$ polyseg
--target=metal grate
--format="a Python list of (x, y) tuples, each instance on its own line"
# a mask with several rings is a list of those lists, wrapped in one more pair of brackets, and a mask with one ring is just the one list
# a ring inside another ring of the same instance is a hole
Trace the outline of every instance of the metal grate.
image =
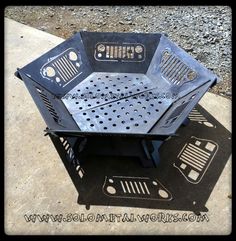
[(82, 82), (74, 88), (62, 98), (63, 102), (82, 131), (114, 132), (141, 133), (145, 133), (149, 131), (156, 122), (163, 114), (173, 101), (171, 99), (159, 98), (157, 94), (158, 90), (157, 85), (150, 80), (149, 78), (142, 74), (132, 74), (126, 73), (122, 74), (112, 73), (94, 73), (88, 77)]

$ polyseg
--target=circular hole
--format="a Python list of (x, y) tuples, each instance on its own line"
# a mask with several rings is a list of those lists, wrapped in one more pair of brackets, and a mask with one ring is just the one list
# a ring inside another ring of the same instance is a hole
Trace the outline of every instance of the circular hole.
[(84, 99), (85, 103), (87, 100), (88, 99)]
[(120, 104), (120, 102), (117, 102), (117, 104)]
[(159, 104), (163, 103), (161, 102), (163, 101), (158, 101)]
[(86, 87), (86, 89), (89, 89), (89, 87)]
[(134, 112), (137, 112), (139, 110), (135, 109), (134, 108)]
[(112, 107), (112, 104), (110, 104), (109, 107)]
[(127, 115), (129, 115), (129, 112), (124, 113)]
[(114, 112), (116, 112), (115, 108), (113, 111)]
[(143, 88), (147, 89), (149, 87), (146, 86)]
[(140, 91), (140, 89), (137, 89), (137, 91)]
[(104, 121), (99, 121), (100, 124), (104, 123), (102, 122)]
[(80, 92), (80, 89), (79, 89), (76, 91)]
[(104, 130), (108, 129), (106, 128), (108, 127), (103, 127)]
[(129, 125), (128, 127), (127, 125), (126, 129), (130, 129)]
[(113, 87), (116, 87), (116, 84), (114, 84)]
[(79, 104), (79, 102), (76, 102), (76, 104)]
[(145, 120), (142, 122), (147, 123), (147, 121)]
[(157, 99), (157, 96), (154, 96), (154, 99)]
[(135, 123), (135, 126), (139, 126), (139, 124), (137, 123)]
[(105, 99), (105, 101), (108, 101), (108, 99)]
[(98, 92), (100, 92), (100, 89), (97, 89)]
[(140, 82), (140, 84), (143, 84), (143, 82)]
[(89, 94), (93, 94), (93, 92), (89, 92)]
[(92, 110), (93, 114), (95, 111), (96, 110)]
[(132, 91), (129, 91), (130, 94), (132, 94)]
[(136, 103), (141, 104), (141, 102), (139, 101)]
[(115, 194), (116, 193), (116, 189), (115, 188), (111, 186), (107, 186), (107, 192), (110, 194)]
[(132, 86), (135, 86), (137, 84), (132, 84)]
[(157, 186), (159, 184), (155, 181), (151, 182), (153, 183), (153, 185)]
[(101, 96), (104, 96), (104, 93), (102, 93)]
[(152, 92), (149, 92), (149, 94), (152, 94)]
[(99, 118), (99, 116), (97, 115), (94, 117)]
[(159, 109), (154, 110), (157, 112), (159, 112)]
[(90, 124), (91, 127), (95, 126), (93, 125), (95, 124)]
[(154, 107), (154, 104), (150, 104), (151, 107)]
[(94, 84), (94, 88), (95, 87), (98, 85)]
[(126, 122), (124, 120), (120, 122), (123, 124)]
[(138, 98), (135, 96), (131, 98), (136, 99)]
[(91, 84), (93, 81), (94, 80), (90, 80)]
[(117, 91), (120, 91), (120, 89), (117, 89)]
[(135, 118), (130, 118), (131, 121), (135, 120), (133, 119)]
[(91, 107), (91, 104), (88, 104), (88, 107)]
[(82, 108), (84, 107), (79, 107), (80, 110), (84, 109)]
[(142, 109), (146, 109), (145, 105), (144, 107), (143, 105)]
[(128, 89), (127, 85), (126, 87), (125, 85), (125, 89)]
[(133, 107), (133, 104), (128, 105), (131, 107)]
[(126, 78), (127, 78), (127, 76), (123, 76)]
[(158, 194), (163, 198), (168, 198), (169, 195), (168, 194), (165, 190), (161, 189), (159, 189)]
[(85, 94), (81, 94), (81, 97), (85, 96), (83, 95)]
[(105, 77), (108, 78), (108, 76)]
[(142, 115), (137, 116), (141, 118), (142, 118)]
[(127, 100), (126, 98), (125, 102), (129, 102), (128, 98)]
[(146, 99), (147, 103), (149, 100), (150, 99)]
[(98, 78), (98, 80), (101, 80), (101, 78)]
[(111, 119), (113, 118), (108, 118), (109, 121), (113, 120)]
[(120, 78), (117, 78), (117, 80), (120, 80)]
[(124, 108), (126, 107), (121, 107), (122, 110), (126, 109)]
[(105, 109), (103, 108), (105, 107), (100, 107), (101, 110)]
[(86, 113), (83, 113), (83, 115), (86, 115)]
[(114, 92), (110, 91), (109, 90), (109, 94), (112, 94)]
[(151, 115), (151, 112), (147, 112), (148, 115)]
[(117, 126), (115, 125), (117, 124), (113, 124), (113, 127)]
[(104, 115), (108, 115), (109, 114), (105, 112)]
[(122, 116), (118, 115), (117, 114), (117, 118), (120, 118)]
[(96, 104), (99, 104), (101, 102), (97, 101)]
[(124, 96), (123, 92), (122, 94), (121, 92), (121, 96)]
[(137, 76), (136, 80), (140, 79), (138, 78)]
[(90, 118), (85, 119), (88, 121), (90, 121)]
[(108, 89), (107, 85), (105, 88), (106, 89)]

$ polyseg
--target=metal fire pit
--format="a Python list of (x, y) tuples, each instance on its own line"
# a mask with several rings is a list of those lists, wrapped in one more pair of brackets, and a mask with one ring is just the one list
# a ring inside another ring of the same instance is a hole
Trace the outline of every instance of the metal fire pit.
[(173, 135), (181, 124), (206, 91), (217, 81), (217, 77), (201, 65), (189, 55), (177, 46), (162, 34), (114, 33), (104, 33), (80, 32), (39, 58), (18, 71), (21, 77), (25, 82), (42, 113), (49, 129), (56, 130), (77, 131), (84, 135), (91, 134), (106, 134), (119, 135), (123, 133), (127, 135), (133, 135), (138, 134), (144, 137), (148, 135)]
[(174, 134), (187, 117), (189, 113), (208, 89), (218, 82), (218, 78), (170, 40), (164, 34), (122, 33), (80, 32), (70, 38), (29, 64), (17, 71), (17, 76), (23, 80), (42, 115), (47, 125), (47, 132), (59, 136), (81, 137), (98, 136), (121, 136), (145, 139), (163, 140), (169, 136)]

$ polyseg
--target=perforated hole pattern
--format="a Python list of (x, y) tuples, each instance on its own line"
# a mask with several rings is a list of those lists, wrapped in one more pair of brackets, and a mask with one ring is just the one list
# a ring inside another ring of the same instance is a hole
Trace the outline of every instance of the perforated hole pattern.
[(116, 101), (125, 97), (131, 96), (135, 94), (150, 90), (157, 86), (148, 78), (144, 75), (140, 74), (133, 74), (101, 73), (93, 73), (82, 82), (74, 88), (64, 96), (63, 101), (70, 113), (75, 113), (89, 109), (106, 104), (112, 102)]
[(171, 99), (158, 99), (155, 94), (158, 90), (155, 83), (143, 74), (109, 73), (94, 73), (69, 92), (66, 96), (69, 98), (63, 98), (64, 103), (79, 127), (82, 131), (126, 133), (147, 133), (171, 104)]

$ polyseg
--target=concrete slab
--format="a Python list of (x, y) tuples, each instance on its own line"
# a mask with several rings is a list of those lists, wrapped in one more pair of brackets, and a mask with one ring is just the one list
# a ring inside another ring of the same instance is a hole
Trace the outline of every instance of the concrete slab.
[[(207, 214), (208, 221), (200, 222), (173, 222), (169, 223), (157, 222), (112, 222), (48, 222), (27, 222), (23, 215), (28, 214), (78, 214), (91, 215), (104, 214), (128, 214), (141, 215), (154, 213), (177, 214), (181, 215), (189, 212), (162, 210), (156, 210), (137, 208), (93, 206), (88, 212), (85, 207), (77, 204), (77, 192), (58, 155), (49, 138), (42, 135), (45, 124), (24, 84), (15, 77), (14, 73), (17, 67), (22, 67), (63, 41), (62, 39), (6, 18), (5, 24), (5, 139), (5, 232), (10, 235), (17, 234), (132, 234), (203, 234), (229, 234), (231, 230), (231, 201), (228, 197), (231, 193), (231, 159), (227, 162), (226, 166), (207, 203), (209, 210)], [(231, 132), (231, 101), (222, 97), (207, 93), (199, 103)]]

